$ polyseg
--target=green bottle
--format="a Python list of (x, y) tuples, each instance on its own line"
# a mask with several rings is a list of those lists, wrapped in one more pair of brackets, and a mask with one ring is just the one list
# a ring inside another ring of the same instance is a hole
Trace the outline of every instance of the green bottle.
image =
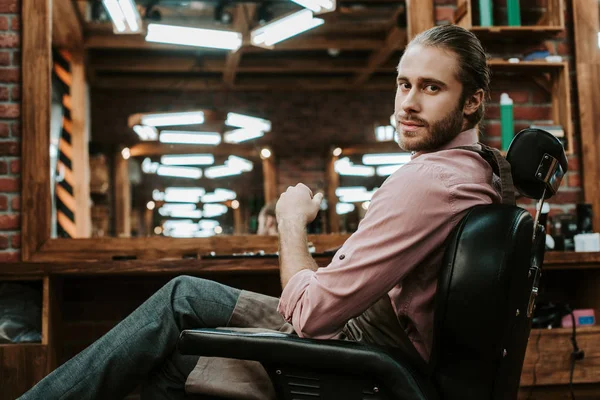
[(500, 108), (501, 130), (501, 149), (504, 151), (508, 150), (508, 148), (514, 136), (514, 129), (513, 106), (513, 101), (507, 93), (502, 93), (500, 100)]
[(519, 0), (507, 0), (508, 26), (521, 26), (520, 5)]
[(493, 9), (491, 0), (479, 0), (480, 23), (481, 26), (493, 26)]

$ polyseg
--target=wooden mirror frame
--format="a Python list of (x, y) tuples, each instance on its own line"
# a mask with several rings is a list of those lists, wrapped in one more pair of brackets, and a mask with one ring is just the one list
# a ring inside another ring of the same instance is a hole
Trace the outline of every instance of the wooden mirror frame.
[[(275, 252), (278, 248), (278, 238), (273, 236), (244, 235), (186, 239), (161, 237), (123, 238), (98, 238), (76, 239), (51, 238), (51, 225), (50, 156), (49, 157), (52, 53), (53, 36), (65, 38), (83, 48), (83, 35), (73, 12), (71, 18), (62, 18), (60, 31), (52, 32), (52, 12), (63, 14), (65, 7), (72, 7), (69, 2), (58, 0), (22, 1), (22, 25), (26, 27), (22, 32), (22, 231), (22, 260), (39, 262), (62, 261), (83, 261), (133, 259), (169, 259), (198, 258), (213, 251), (217, 253), (234, 253), (263, 250), (267, 252)], [(315, 246), (317, 252), (338, 246), (346, 240), (348, 235), (327, 234), (323, 235), (309, 235), (309, 239)], [(268, 177), (275, 183), (274, 174)]]

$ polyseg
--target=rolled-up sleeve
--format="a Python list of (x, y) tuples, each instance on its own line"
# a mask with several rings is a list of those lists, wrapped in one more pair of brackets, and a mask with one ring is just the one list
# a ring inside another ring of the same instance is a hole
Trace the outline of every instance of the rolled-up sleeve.
[(316, 271), (303, 270), (292, 277), (283, 291), (278, 309), (284, 318), (293, 325), (299, 336), (326, 339), (335, 336), (348, 320), (358, 315), (401, 282), (403, 278), (427, 258), (432, 250), (443, 244), (451, 229), (450, 221), (457, 214), (453, 207), (453, 195), (444, 178), (443, 170), (433, 165), (409, 163), (390, 176), (373, 197), (367, 213), (356, 231), (337, 252), (329, 265)]

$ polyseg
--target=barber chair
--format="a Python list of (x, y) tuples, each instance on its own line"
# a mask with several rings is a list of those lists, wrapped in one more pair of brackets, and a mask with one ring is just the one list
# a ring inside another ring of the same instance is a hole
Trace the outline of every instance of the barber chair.
[(429, 363), (415, 361), (398, 349), (387, 349), (349, 341), (304, 339), (297, 336), (277, 333), (243, 333), (218, 329), (184, 330), (177, 345), (182, 354), (253, 360), (261, 363), (271, 378), (278, 399), (340, 399), (457, 400), (516, 399), (529, 335), (544, 255), (545, 230), (537, 221), (544, 201), (555, 194), (567, 169), (567, 160), (562, 144), (552, 135), (540, 129), (525, 129), (515, 136), (506, 157), (511, 166), (514, 185), (521, 196), (539, 200), (535, 220), (523, 208), (507, 205), (493, 205), (479, 206), (469, 210), (449, 237), (439, 278), (436, 296), (433, 348)]

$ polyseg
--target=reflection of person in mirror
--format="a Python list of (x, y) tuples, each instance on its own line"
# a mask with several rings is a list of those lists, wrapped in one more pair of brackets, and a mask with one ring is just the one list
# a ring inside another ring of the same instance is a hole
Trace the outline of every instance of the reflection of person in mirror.
[[(335, 255), (328, 266), (319, 269), (308, 250), (306, 227), (317, 215), (323, 197), (302, 184), (289, 187), (276, 204), (277, 228), (272, 215), (265, 212), (262, 232), (278, 232), (282, 291), (280, 299), (237, 289), (209, 280), (183, 276), (173, 279), (109, 332), (40, 382), (23, 399), (120, 399), (143, 382), (143, 398), (182, 399), (191, 392), (223, 397), (206, 391), (217, 386), (214, 379), (221, 380), (227, 390), (235, 390), (235, 382), (250, 382), (254, 380), (229, 379), (223, 361), (180, 355), (176, 346), (181, 330), (199, 328), (260, 328), (292, 333), (304, 338), (358, 340), (377, 345), (396, 346), (408, 357), (428, 361), (432, 345), (434, 297), (446, 239), (465, 213), (474, 206), (500, 202), (496, 175), (480, 153), (478, 130), (489, 89), (490, 74), (485, 53), (477, 37), (459, 26), (446, 25), (432, 28), (416, 36), (407, 46), (397, 68), (395, 114), (400, 148), (412, 152), (412, 160), (392, 174), (374, 195), (364, 219)], [(206, 372), (219, 366), (224, 369), (212, 374)], [(211, 385), (205, 385), (207, 377), (212, 377)]]
[(258, 224), (257, 235), (278, 235), (277, 227), (277, 223), (275, 210), (276, 206), (276, 202), (268, 202), (260, 211), (258, 217)]

